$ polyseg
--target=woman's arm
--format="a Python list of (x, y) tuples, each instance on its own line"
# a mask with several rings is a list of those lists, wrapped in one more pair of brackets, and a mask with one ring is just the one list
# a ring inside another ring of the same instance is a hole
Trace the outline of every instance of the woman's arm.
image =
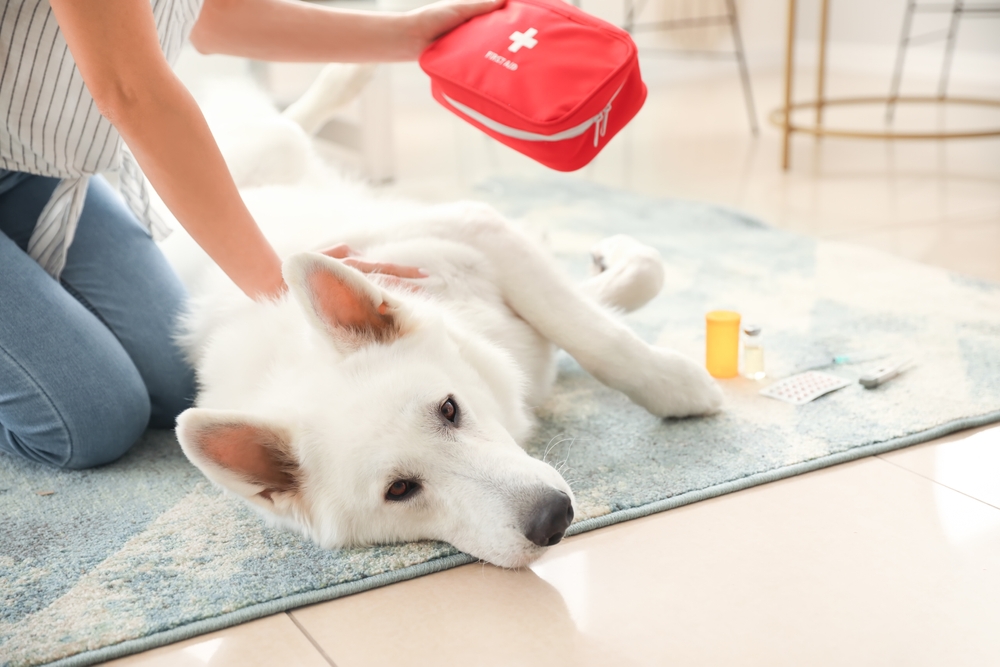
[(293, 0), (206, 0), (190, 37), (193, 44), (200, 52), (235, 55), (269, 61), (326, 62), (379, 62), (413, 60), (434, 40), (472, 17), (502, 7), (505, 0), (444, 0), (407, 13), (369, 12), (333, 9)]
[(149, 0), (103, 0), (94, 3), (75, 0), (50, 0), (53, 11), (82, 76), (101, 113), (108, 118), (123, 137), (158, 194), (191, 236), (248, 296), (259, 299), (279, 296), (284, 288), (279, 259), (245, 207), (200, 109), (170, 68), (161, 50)]

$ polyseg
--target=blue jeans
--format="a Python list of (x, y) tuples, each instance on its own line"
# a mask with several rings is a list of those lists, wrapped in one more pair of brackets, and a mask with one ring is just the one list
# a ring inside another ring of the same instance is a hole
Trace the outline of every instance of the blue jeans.
[(146, 428), (173, 428), (175, 417), (190, 405), (195, 393), (193, 372), (173, 339), (177, 318), (187, 294), (159, 249), (111, 186), (100, 176), (91, 179), (83, 210), (60, 282), (55, 280), (25, 253), (39, 214), (59, 180), (0, 169), (0, 451), (63, 468), (86, 468), (116, 460), (133, 445)]

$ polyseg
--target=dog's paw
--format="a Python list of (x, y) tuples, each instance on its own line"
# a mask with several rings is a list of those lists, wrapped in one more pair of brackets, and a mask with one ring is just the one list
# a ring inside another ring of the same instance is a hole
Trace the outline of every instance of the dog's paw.
[(633, 388), (626, 392), (632, 400), (658, 417), (682, 417), (711, 414), (719, 410), (723, 403), (723, 394), (718, 384), (701, 365), (675, 351), (659, 348), (650, 348), (651, 353)]
[(609, 306), (619, 308), (627, 312), (634, 310), (644, 305), (659, 293), (664, 283), (664, 270), (660, 254), (655, 248), (641, 243), (626, 235), (616, 235), (602, 240), (591, 249), (593, 280), (599, 301)]
[(624, 264), (631, 263), (637, 259), (646, 258), (655, 258), (658, 262), (660, 258), (659, 252), (651, 246), (642, 243), (630, 236), (622, 234), (618, 234), (603, 239), (594, 245), (590, 251), (592, 262), (592, 273), (597, 274)]

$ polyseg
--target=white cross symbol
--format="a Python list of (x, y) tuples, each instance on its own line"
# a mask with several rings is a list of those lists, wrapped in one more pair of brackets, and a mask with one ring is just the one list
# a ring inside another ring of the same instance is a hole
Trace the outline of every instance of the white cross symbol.
[(517, 52), (520, 48), (525, 47), (531, 49), (539, 42), (534, 37), (538, 32), (535, 28), (530, 28), (523, 33), (516, 31), (508, 37), (514, 42), (507, 49), (512, 52)]

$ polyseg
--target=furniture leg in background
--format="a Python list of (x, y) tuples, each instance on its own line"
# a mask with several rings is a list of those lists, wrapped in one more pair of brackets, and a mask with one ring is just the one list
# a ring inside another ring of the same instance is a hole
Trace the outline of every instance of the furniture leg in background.
[[(940, 131), (895, 131), (887, 127), (883, 130), (849, 129), (828, 128), (824, 122), (824, 110), (830, 106), (887, 105), (886, 123), (891, 123), (895, 106), (900, 103), (925, 104), (947, 104), (1000, 107), (1000, 100), (977, 97), (950, 97), (946, 94), (951, 63), (956, 41), (959, 18), (963, 15), (983, 17), (1000, 15), (1000, 5), (966, 5), (963, 0), (954, 0), (951, 8), (939, 3), (918, 4), (915, 0), (908, 0), (889, 97), (875, 97), (828, 98), (825, 94), (830, 0), (821, 0), (821, 8), (816, 100), (793, 102), (793, 95), (797, 0), (789, 0), (788, 4), (784, 91), (784, 106), (770, 113), (770, 122), (782, 130), (782, 169), (787, 170), (790, 166), (790, 146), (792, 135), (799, 132), (817, 136), (887, 140), (910, 139), (948, 139), (993, 137), (1000, 136), (1000, 128)], [(939, 12), (948, 11), (953, 15), (946, 31), (947, 40), (937, 96), (900, 96), (899, 92), (906, 49), (912, 43), (935, 33), (911, 38), (912, 16), (917, 11)], [(795, 109), (815, 109), (815, 122), (813, 126), (797, 125), (791, 117)]]
[[(657, 54), (689, 56), (712, 58), (732, 58), (736, 60), (744, 96), (751, 131), (756, 136), (759, 130), (753, 94), (739, 22), (735, 0), (725, 0), (725, 12), (721, 14), (643, 23), (637, 23), (636, 18), (648, 4), (648, 0), (625, 0), (625, 21), (622, 27), (630, 33), (667, 31), (719, 25), (728, 26), (734, 48), (732, 52), (706, 51), (683, 49), (643, 49), (643, 51)], [(579, 0), (575, 0), (574, 4), (580, 6)]]
[[(939, 80), (937, 99), (945, 101), (960, 21), (965, 17), (972, 18), (1000, 18), (1000, 4), (968, 4), (963, 0), (953, 0), (950, 6), (945, 3), (919, 3), (915, 0), (907, 0), (901, 36), (896, 56), (886, 113), (886, 119), (891, 122), (899, 96), (906, 56), (910, 46), (937, 41), (944, 37), (945, 43)], [(916, 35), (912, 34), (913, 17), (918, 13), (948, 13), (950, 16), (947, 28), (932, 31)]]

